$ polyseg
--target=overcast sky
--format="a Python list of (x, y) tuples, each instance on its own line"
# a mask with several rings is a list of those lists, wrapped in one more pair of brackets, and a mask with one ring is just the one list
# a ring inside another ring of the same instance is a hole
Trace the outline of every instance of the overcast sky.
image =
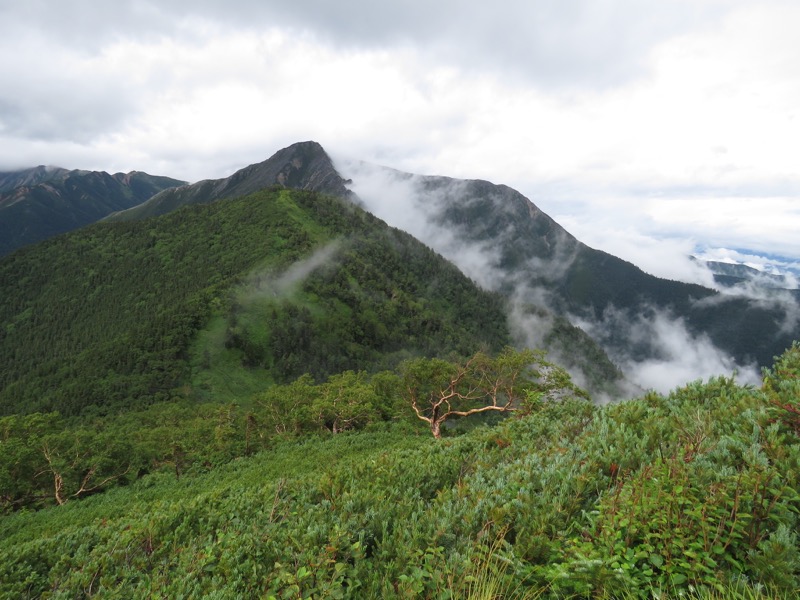
[(415, 173), (486, 179), (516, 188), (586, 243), (612, 252), (660, 275), (686, 279), (685, 264), (667, 260), (706, 245), (716, 257), (737, 248), (800, 260), (800, 4), (795, 0), (497, 0), (493, 2), (337, 0), (150, 0), (0, 0), (0, 171), (42, 164), (110, 171), (142, 170), (192, 181), (226, 176), (296, 141), (317, 140), (337, 159), (361, 159)]

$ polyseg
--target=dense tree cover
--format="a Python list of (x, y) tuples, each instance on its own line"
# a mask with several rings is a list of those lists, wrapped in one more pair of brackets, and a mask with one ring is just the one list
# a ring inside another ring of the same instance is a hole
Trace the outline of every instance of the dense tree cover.
[[(499, 349), (509, 339), (503, 306), (498, 296), (481, 292), (452, 265), (439, 260), (433, 252), (400, 231), (365, 227), (319, 250), (325, 259), (296, 284), (287, 283), (303, 265), (293, 265), (287, 273), (254, 278), (239, 293), (228, 314), (225, 346), (242, 352), (243, 365), (268, 369), (275, 381), (286, 383), (307, 372), (318, 379), (346, 370), (391, 368), (407, 356), (442, 356), (452, 352), (464, 356), (483, 346), (490, 350)], [(321, 259), (311, 257), (308, 269)]]
[[(16, 253), (0, 263), (0, 280), (8, 293), (0, 300), (6, 327), (0, 342), (7, 370), (3, 371), (1, 406), (4, 413), (38, 410), (57, 410), (71, 415), (89, 406), (132, 405), (166, 399), (185, 373), (184, 356), (187, 343), (206, 318), (220, 287), (231, 284), (238, 275), (281, 247), (293, 234), (299, 237), (297, 252), (310, 243), (304, 230), (278, 204), (266, 200), (206, 208), (205, 213), (180, 211), (162, 220), (132, 224), (96, 225)], [(271, 216), (275, 235), (264, 235)]]
[[(468, 398), (470, 407), (503, 405), (508, 411), (528, 407), (547, 393), (582, 393), (573, 386), (565, 372), (546, 362), (540, 354), (507, 348), (495, 358), (480, 352), (467, 362), (417, 358), (403, 363), (397, 372), (385, 371), (370, 375), (363, 371), (347, 371), (329, 376), (326, 381), (317, 384), (308, 373), (286, 385), (272, 385), (241, 404), (178, 402), (159, 403), (143, 410), (71, 422), (56, 413), (15, 415), (0, 418), (0, 513), (64, 503), (120, 485), (127, 485), (151, 472), (168, 471), (177, 477), (206, 470), (265, 449), (282, 437), (315, 434), (336, 434), (390, 421), (411, 421), (415, 398), (408, 395), (443, 385), (441, 373), (459, 371), (466, 375), (460, 383), (481, 385), (488, 398)], [(430, 423), (438, 431), (444, 421), (466, 413), (444, 415)]]
[[(347, 202), (307, 192), (271, 189), (240, 199), (190, 207), (147, 221), (95, 225), (17, 252), (0, 260), (0, 364), (0, 414), (59, 411), (63, 416), (130, 409), (191, 394), (191, 352), (216, 356), (222, 344), (239, 356), (244, 367), (262, 369), (269, 378), (287, 382), (308, 371), (318, 378), (349, 369), (383, 369), (407, 357), (406, 352), (435, 355), (471, 352), (482, 346), (496, 350), (508, 341), (501, 300), (478, 289), (454, 267), (404, 233), (398, 232)], [(276, 297), (272, 278), (337, 239), (339, 252), (327, 266), (312, 272), (308, 282)], [(214, 314), (227, 320), (227, 336), (213, 347), (192, 347)], [(214, 367), (195, 360), (196, 370)]]
[[(795, 598), (800, 587), (800, 545), (796, 534), (800, 509), (800, 443), (789, 411), (775, 398), (796, 383), (800, 351), (796, 345), (767, 372), (762, 389), (738, 385), (727, 377), (689, 384), (666, 396), (650, 393), (637, 400), (600, 407), (578, 397), (540, 403), (530, 414), (439, 441), (414, 433), (406, 423), (320, 437), (275, 438), (254, 456), (177, 478), (170, 468), (104, 494), (41, 511), (17, 513), (0, 518), (0, 593), (3, 597), (151, 596), (418, 598), (466, 597), (476, 578), (491, 576), (503, 587), (545, 598), (642, 598), (714, 593), (724, 597), (759, 597), (758, 588), (777, 598)], [(350, 411), (387, 383), (347, 372), (320, 386), (304, 379), (282, 388), (288, 399), (305, 397), (306, 419), (332, 432), (341, 389), (352, 389), (358, 402), (341, 407), (340, 424), (360, 413)], [(205, 435), (209, 447), (224, 442), (231, 413), (219, 410), (214, 435)], [(29, 425), (46, 435), (50, 416), (31, 418)], [(785, 397), (796, 405), (797, 395)]]

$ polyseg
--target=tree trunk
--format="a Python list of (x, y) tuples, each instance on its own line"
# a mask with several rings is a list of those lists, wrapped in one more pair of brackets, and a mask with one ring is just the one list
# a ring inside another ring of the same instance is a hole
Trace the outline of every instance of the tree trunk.
[(436, 439), (440, 439), (441, 437), (441, 422), (432, 419), (431, 424), (431, 430), (433, 435)]
[(66, 502), (62, 495), (63, 485), (63, 477), (57, 472), (53, 471), (54, 477), (54, 494), (56, 502), (60, 506), (64, 505)]

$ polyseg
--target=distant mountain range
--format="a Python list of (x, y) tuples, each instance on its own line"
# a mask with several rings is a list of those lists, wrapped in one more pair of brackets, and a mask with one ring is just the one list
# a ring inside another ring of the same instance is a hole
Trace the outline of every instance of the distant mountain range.
[[(726, 366), (767, 365), (799, 336), (797, 300), (787, 295), (755, 298), (744, 294), (719, 292), (705, 287), (653, 277), (630, 263), (581, 243), (520, 193), (508, 187), (484, 181), (414, 175), (363, 163), (336, 164), (317, 142), (302, 142), (281, 150), (268, 160), (243, 168), (227, 178), (177, 186), (175, 180), (159, 179), (164, 188), (141, 202), (104, 217), (110, 222), (133, 221), (169, 213), (179, 208), (239, 197), (272, 186), (318, 192), (343, 198), (410, 233), (448, 259), (481, 286), (506, 297), (512, 333), (518, 344), (543, 347), (578, 375), (578, 383), (619, 380), (607, 356), (624, 369), (648, 361), (669, 363), (676, 348), (667, 349), (666, 337), (682, 331), (685, 346), (711, 344), (731, 360)], [(24, 176), (35, 186), (52, 185), (41, 171)], [(732, 284), (748, 270), (717, 274)], [(106, 176), (116, 182), (119, 176)]]
[(702, 260), (691, 257), (695, 260), (700, 260), (713, 274), (716, 282), (723, 286), (732, 287), (741, 286), (749, 284), (768, 289), (785, 289), (792, 290), (797, 287), (797, 274), (788, 270), (784, 273), (770, 272), (760, 270), (745, 264), (710, 260)]
[(105, 172), (87, 171), (40, 166), (34, 168), (11, 172), (0, 173), (0, 255), (6, 254), (22, 246), (36, 243), (55, 235), (76, 229), (94, 222), (113, 212), (136, 206), (164, 189), (186, 183), (166, 177), (152, 176), (142, 172), (118, 173), (111, 175)]

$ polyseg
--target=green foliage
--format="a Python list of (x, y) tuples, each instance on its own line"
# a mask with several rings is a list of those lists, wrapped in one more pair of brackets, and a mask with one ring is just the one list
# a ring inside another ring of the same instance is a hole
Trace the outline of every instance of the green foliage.
[(322, 384), (315, 384), (310, 376), (306, 374), (289, 384), (272, 386), (255, 397), (257, 408), (253, 410), (263, 424), (266, 435), (274, 435), (312, 433), (330, 433), (335, 434), (354, 429), (362, 429), (370, 424), (389, 420), (397, 416), (398, 410), (394, 396), (397, 386), (397, 377), (387, 371), (370, 377), (364, 372), (347, 371), (330, 377)]
[[(447, 598), (507, 596), (549, 598), (796, 598), (800, 589), (800, 443), (794, 423), (798, 346), (777, 359), (759, 390), (724, 377), (688, 384), (666, 396), (650, 393), (637, 400), (600, 407), (592, 404), (561, 370), (535, 351), (475, 352), (474, 337), (468, 360), (446, 353), (407, 360), (399, 370), (376, 371), (388, 356), (366, 368), (304, 374), (235, 401), (199, 402), (191, 398), (157, 403), (113, 415), (85, 410), (81, 420), (37, 412), (0, 417), (0, 597), (86, 597)], [(223, 371), (217, 364), (273, 375), (276, 359), (267, 349), (281, 319), (261, 318), (283, 310), (317, 337), (313, 323), (344, 318), (357, 295), (337, 304), (337, 295), (319, 295), (329, 283), (338, 290), (368, 289), (353, 270), (337, 285), (341, 270), (315, 267), (293, 285), (276, 284), (306, 253), (274, 255), (287, 262), (249, 271), (250, 278), (229, 274), (238, 284), (208, 291), (203, 315), (215, 315), (213, 328), (184, 345), (179, 360), (208, 375), (210, 398)], [(417, 396), (419, 412), (433, 419), (434, 402), (447, 397), (454, 416), (487, 406), (513, 407), (517, 416), (461, 434), (451, 430), (436, 444), (410, 426), (409, 389)], [(276, 194), (269, 199), (299, 224), (309, 215), (295, 195)], [(9, 324), (24, 330), (38, 313), (21, 307)], [(382, 298), (398, 297), (427, 279), (411, 276)], [(317, 209), (331, 222), (350, 216), (325, 212), (337, 205), (322, 202)], [(359, 215), (351, 231), (356, 241), (365, 218)], [(304, 230), (324, 239), (322, 222)], [(492, 305), (492, 297), (482, 297), (469, 310)], [(226, 331), (241, 339), (225, 349)], [(279, 299), (259, 297), (264, 290), (281, 292)], [(460, 320), (456, 311), (441, 334)], [(421, 314), (430, 298), (407, 314)], [(330, 309), (311, 299), (330, 298)]]
[(796, 436), (800, 436), (800, 343), (794, 342), (790, 348), (781, 356), (777, 357), (773, 369), (764, 369), (764, 378), (763, 389), (768, 396), (774, 408), (773, 413), (776, 419), (793, 431)]
[(2, 417), (0, 423), (0, 510), (5, 511), (32, 506), (41, 506), (51, 502), (63, 504), (70, 500), (102, 491), (114, 483), (125, 482), (134, 462), (132, 447), (129, 441), (109, 431), (87, 427), (67, 428), (58, 413), (44, 414), (35, 413), (30, 415)]
[(175, 390), (188, 374), (186, 353), (189, 342), (207, 320), (223, 289), (267, 257), (292, 260), (281, 240), (293, 233), (310, 243), (305, 232), (268, 193), (246, 201), (177, 212), (160, 219), (132, 224), (99, 224), (16, 253), (0, 262), (0, 280), (9, 292), (0, 302), (1, 321), (11, 324), (0, 341), (0, 352), (9, 368), (3, 371), (0, 409), (5, 413), (55, 410), (71, 416), (93, 406), (102, 410), (136, 407), (175, 397)]
[[(313, 436), (270, 436), (268, 443), (252, 448), (250, 457), (213, 466), (188, 465), (180, 478), (162, 470), (102, 494), (37, 512), (20, 512), (0, 518), (0, 597), (147, 596), (190, 597), (449, 598), (489, 597), (588, 598), (794, 598), (800, 586), (797, 528), (800, 505), (800, 445), (794, 435), (772, 419), (770, 399), (761, 391), (723, 378), (689, 384), (665, 397), (652, 393), (635, 401), (599, 407), (580, 397), (538, 401), (529, 414), (433, 443), (428, 435), (414, 435), (405, 424), (367, 424), (363, 430)], [(376, 398), (399, 384), (396, 375), (349, 372), (316, 384), (308, 377), (275, 388), (275, 397), (305, 407), (292, 418), (309, 430), (331, 430), (342, 398), (372, 399), (377, 416), (385, 405)], [(197, 437), (170, 438), (185, 444), (186, 455), (223, 447), (240, 453), (248, 421), (255, 440), (262, 429), (273, 428), (265, 396), (251, 408), (205, 405), (206, 417), (190, 428)], [(177, 433), (181, 413), (165, 405), (142, 429), (161, 424)], [(7, 430), (49, 431), (51, 416), (26, 421), (3, 421)], [(345, 401), (342, 413), (350, 416), (352, 405)], [(294, 431), (294, 421), (287, 419), (285, 431)], [(152, 438), (171, 437), (166, 428)], [(135, 447), (146, 443), (128, 438)]]
[[(731, 380), (717, 379), (705, 384), (692, 384), (663, 399), (654, 395), (604, 411), (607, 419), (598, 421), (597, 449), (593, 453), (611, 476), (611, 486), (588, 512), (579, 537), (573, 537), (565, 548), (566, 560), (554, 566), (552, 575), (562, 592), (589, 594), (594, 590), (640, 590), (640, 597), (650, 597), (653, 590), (669, 591), (689, 587), (726, 591), (733, 573), (743, 574), (786, 594), (797, 588), (797, 546), (784, 528), (795, 526), (800, 500), (798, 493), (797, 445), (787, 446), (777, 427), (768, 425), (765, 401), (751, 389), (737, 387)], [(774, 536), (781, 540), (773, 546), (769, 541)]]
[(418, 419), (428, 423), (434, 437), (440, 438), (443, 424), (454, 418), (493, 413), (529, 412), (538, 406), (543, 398), (553, 400), (571, 396), (587, 398), (587, 394), (572, 383), (568, 373), (561, 368), (544, 360), (544, 353), (507, 347), (494, 358), (480, 351), (467, 360), (454, 362), (441, 359), (416, 359), (405, 362), (401, 367), (402, 386), (401, 391), (405, 402), (410, 405)]
[[(139, 222), (98, 224), (22, 250), (0, 260), (0, 363), (0, 414), (58, 411), (65, 416), (107, 414), (185, 397), (215, 398), (218, 390), (229, 400), (239, 400), (224, 385), (230, 379), (251, 381), (244, 396), (275, 381), (286, 383), (308, 372), (318, 380), (346, 370), (382, 371), (414, 353), (433, 355), (471, 352), (483, 345), (495, 350), (507, 342), (508, 332), (500, 298), (482, 291), (451, 265), (407, 235), (393, 229), (345, 201), (304, 192), (271, 188), (244, 198), (181, 209), (160, 217)], [(309, 262), (321, 248), (339, 249), (300, 278), (292, 269)], [(280, 281), (294, 273), (297, 286)]]
[[(438, 259), (434, 253), (399, 231), (353, 223), (340, 229), (350, 231), (347, 238), (321, 247), (307, 262), (294, 265), (284, 272), (258, 273), (238, 290), (227, 319), (225, 347), (241, 354), (242, 365), (249, 368), (265, 369), (276, 382), (287, 383), (306, 373), (319, 380), (342, 371), (367, 369), (371, 371), (391, 369), (409, 355), (444, 356), (450, 353), (470, 354), (481, 345), (496, 351), (508, 341), (508, 333), (500, 297), (479, 291), (453, 266)], [(302, 279), (297, 276), (297, 270), (309, 272)]]

